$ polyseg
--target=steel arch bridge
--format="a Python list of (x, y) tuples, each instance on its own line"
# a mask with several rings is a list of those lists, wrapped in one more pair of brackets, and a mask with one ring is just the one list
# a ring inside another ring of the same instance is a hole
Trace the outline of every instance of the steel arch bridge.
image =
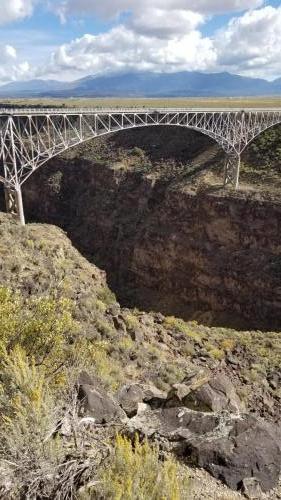
[(241, 153), (253, 139), (265, 130), (281, 122), (281, 108), (267, 109), (178, 109), (167, 108), (155, 109), (138, 108), (116, 109), (68, 109), (64, 108), (46, 109), (8, 109), (0, 108), (0, 180), (4, 185), (7, 211), (18, 216), (22, 224), (25, 224), (21, 187), (31, 174), (51, 158), (72, 147), (98, 136), (136, 127), (155, 126), (167, 125), (184, 127), (198, 131), (214, 139), (227, 154), (225, 166), (224, 184), (238, 188)]

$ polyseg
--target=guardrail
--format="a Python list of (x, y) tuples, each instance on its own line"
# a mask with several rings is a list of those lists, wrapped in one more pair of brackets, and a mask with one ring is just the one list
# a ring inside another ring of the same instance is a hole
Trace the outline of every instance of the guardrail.
[(281, 108), (213, 108), (186, 108), (182, 107), (176, 108), (136, 108), (132, 107), (128, 108), (118, 108), (113, 108), (13, 108), (0, 108), (0, 115), (23, 115), (43, 115), (66, 114), (70, 115), (93, 114), (112, 114), (133, 113), (137, 114), (154, 113), (185, 113), (189, 112), (194, 113), (198, 113), (202, 112), (207, 113), (257, 113), (266, 112), (268, 113), (281, 112)]

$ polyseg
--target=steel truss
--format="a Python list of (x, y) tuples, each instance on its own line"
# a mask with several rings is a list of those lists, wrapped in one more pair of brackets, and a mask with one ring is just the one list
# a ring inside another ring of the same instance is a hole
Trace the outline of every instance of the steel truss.
[(19, 216), (20, 220), (24, 225), (24, 215), (21, 191), (21, 187), (31, 174), (51, 158), (74, 146), (101, 135), (137, 127), (169, 125), (180, 126), (199, 131), (215, 140), (227, 154), (225, 170), (224, 184), (230, 184), (237, 190), (239, 182), (239, 171), (241, 154), (248, 144), (263, 131), (281, 122), (281, 109), (251, 109), (244, 111), (236, 109), (203, 110), (187, 109), (99, 109), (25, 109), (19, 110), (12, 110), (0, 109), (0, 181), (4, 182), (7, 210)]

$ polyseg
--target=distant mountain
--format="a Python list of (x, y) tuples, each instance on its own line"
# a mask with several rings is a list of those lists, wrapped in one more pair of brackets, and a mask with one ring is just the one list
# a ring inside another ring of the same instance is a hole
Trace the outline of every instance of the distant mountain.
[(9, 83), (0, 87), (0, 97), (101, 97), (218, 97), (258, 96), (267, 95), (281, 95), (281, 78), (271, 82), (261, 79), (244, 77), (224, 72), (211, 74), (195, 72), (160, 73), (143, 72), (139, 73), (130, 73), (107, 76), (90, 76), (71, 82), (61, 82), (53, 80), (35, 80)]
[(47, 80), (33, 79), (35, 80), (23, 81), (14, 81), (4, 85), (0, 87), (0, 97), (12, 97), (14, 96), (19, 97), (23, 96), (24, 97), (28, 95), (31, 96), (36, 96), (39, 94), (47, 94), (50, 92), (59, 91), (67, 88), (69, 84), (68, 82), (62, 82), (54, 80)]
[(272, 85), (276, 92), (277, 93), (281, 94), (281, 78), (280, 78), (276, 79), (276, 80), (272, 82)]

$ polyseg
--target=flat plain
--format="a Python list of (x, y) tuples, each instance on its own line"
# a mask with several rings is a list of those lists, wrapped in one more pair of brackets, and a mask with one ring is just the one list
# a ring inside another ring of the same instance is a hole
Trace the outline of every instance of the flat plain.
[(15, 107), (20, 106), (35, 107), (39, 106), (46, 107), (57, 107), (106, 108), (111, 107), (115, 108), (134, 107), (151, 107), (155, 108), (159, 107), (180, 108), (224, 108), (281, 108), (281, 96), (277, 97), (250, 97), (228, 98), (137, 98), (133, 97), (123, 98), (69, 98), (65, 99), (53, 98), (13, 99), (0, 99), (0, 107), (11, 106)]

